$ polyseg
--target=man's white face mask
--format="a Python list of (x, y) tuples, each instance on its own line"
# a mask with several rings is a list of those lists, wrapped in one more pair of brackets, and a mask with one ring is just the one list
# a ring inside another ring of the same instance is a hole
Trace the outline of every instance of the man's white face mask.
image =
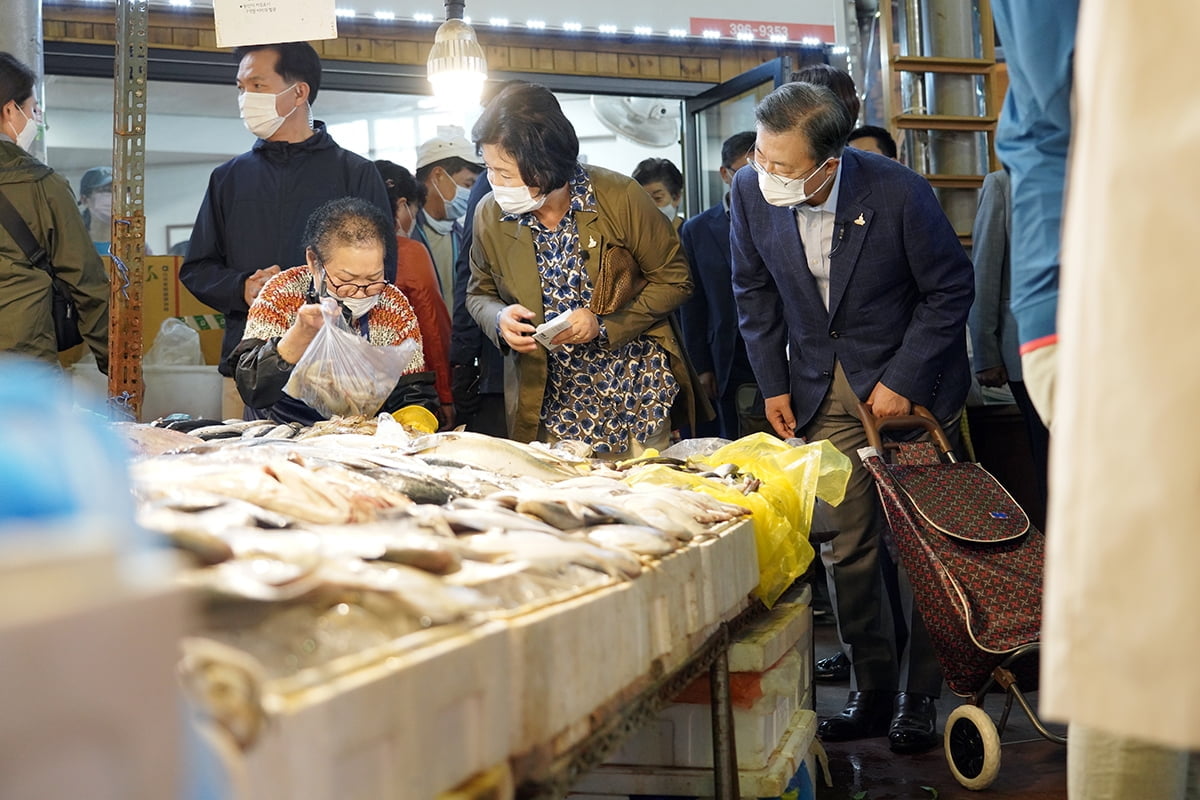
[(276, 107), (276, 99), (281, 95), (293, 90), (297, 84), (293, 85), (278, 93), (267, 93), (244, 91), (238, 97), (240, 115), (247, 129), (258, 138), (267, 139), (279, 129), (287, 118), (295, 111), (296, 107), (283, 116), (278, 115)]
[(779, 207), (791, 207), (803, 204), (815, 195), (821, 192), (833, 175), (827, 177), (814, 192), (806, 192), (805, 187), (808, 181), (830, 162), (832, 157), (825, 160), (806, 176), (802, 178), (788, 179), (767, 171), (764, 167), (751, 158), (748, 163), (757, 174), (759, 187), (765, 199), (769, 204)]

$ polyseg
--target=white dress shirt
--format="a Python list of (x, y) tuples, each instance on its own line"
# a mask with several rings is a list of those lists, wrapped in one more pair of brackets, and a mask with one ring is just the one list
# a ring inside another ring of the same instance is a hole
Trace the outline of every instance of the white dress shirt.
[(834, 220), (839, 193), (842, 164), (840, 158), (829, 195), (824, 203), (814, 206), (807, 203), (794, 207), (800, 236), (803, 245), (808, 268), (815, 278), (817, 286), (828, 311), (829, 304), (831, 268), (830, 259), (836, 226)]

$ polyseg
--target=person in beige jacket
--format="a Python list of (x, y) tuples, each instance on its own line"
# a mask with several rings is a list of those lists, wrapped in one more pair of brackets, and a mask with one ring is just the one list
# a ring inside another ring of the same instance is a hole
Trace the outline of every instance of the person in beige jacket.
[(1193, 2), (1170, 1), (1153, 13), (1119, 0), (1092, 0), (1082, 5), (1075, 49), (1075, 112), (1058, 312), (1058, 373), (1053, 419), (1040, 707), (1046, 718), (1069, 721), (1069, 796), (1077, 799), (1200, 797), (1200, 437), (1200, 377), (1195, 349), (1196, 308), (1200, 305), (1200, 227), (1195, 220), (1200, 210), (1200, 88), (1194, 80), (1193, 43), (1200, 38), (1200, 7)]
[[(670, 314), (693, 292), (690, 272), (671, 224), (636, 181), (613, 171), (579, 164), (577, 135), (549, 90), (535, 84), (519, 83), (506, 87), (490, 102), (472, 132), (488, 167), (492, 192), (477, 207), (466, 305), (474, 319), (505, 356), (505, 402), (509, 436), (518, 441), (571, 439), (585, 442), (602, 457), (617, 458), (667, 446), (672, 428), (694, 419), (697, 402), (711, 415), (705, 400), (696, 396), (691, 370)], [(590, 307), (602, 261), (616, 245), (630, 253), (646, 283), (619, 308), (598, 315)], [(537, 327), (558, 316), (568, 325), (545, 343), (533, 337)]]

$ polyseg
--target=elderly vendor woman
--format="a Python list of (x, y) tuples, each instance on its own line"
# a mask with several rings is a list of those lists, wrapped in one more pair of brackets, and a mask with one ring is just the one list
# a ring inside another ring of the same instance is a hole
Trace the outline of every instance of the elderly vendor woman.
[(238, 389), (245, 403), (273, 421), (312, 424), (325, 416), (285, 390), (294, 368), (325, 322), (319, 299), (333, 298), (350, 328), (375, 346), (393, 346), (412, 339), (416, 346), (408, 365), (399, 376), (379, 376), (394, 386), (378, 411), (388, 413), (416, 404), (436, 413), (438, 405), (433, 373), (425, 370), (416, 315), (403, 293), (384, 278), (385, 243), (393, 237), (392, 223), (375, 205), (349, 197), (328, 202), (312, 213), (305, 231), (306, 263), (272, 276), (250, 308), (244, 337), (229, 357)]

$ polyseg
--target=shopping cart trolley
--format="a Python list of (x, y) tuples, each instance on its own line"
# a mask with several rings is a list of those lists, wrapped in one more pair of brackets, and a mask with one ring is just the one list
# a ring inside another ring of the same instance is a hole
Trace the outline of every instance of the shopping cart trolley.
[[(979, 464), (957, 462), (944, 431), (931, 413), (918, 405), (911, 416), (878, 419), (861, 403), (859, 410), (870, 446), (858, 453), (875, 481), (890, 528), (890, 545), (909, 575), (914, 597), (950, 690), (969, 701), (949, 714), (944, 736), (945, 754), (954, 777), (967, 789), (984, 789), (997, 777), (1000, 761), (1000, 741), (1015, 699), (1041, 735), (1060, 744), (1067, 740), (1045, 728), (1023, 693), (1037, 688), (1044, 537), (1008, 492)], [(987, 693), (1004, 690), (1007, 699), (998, 724), (982, 708)], [(927, 431), (934, 441), (884, 442), (884, 431)]]

